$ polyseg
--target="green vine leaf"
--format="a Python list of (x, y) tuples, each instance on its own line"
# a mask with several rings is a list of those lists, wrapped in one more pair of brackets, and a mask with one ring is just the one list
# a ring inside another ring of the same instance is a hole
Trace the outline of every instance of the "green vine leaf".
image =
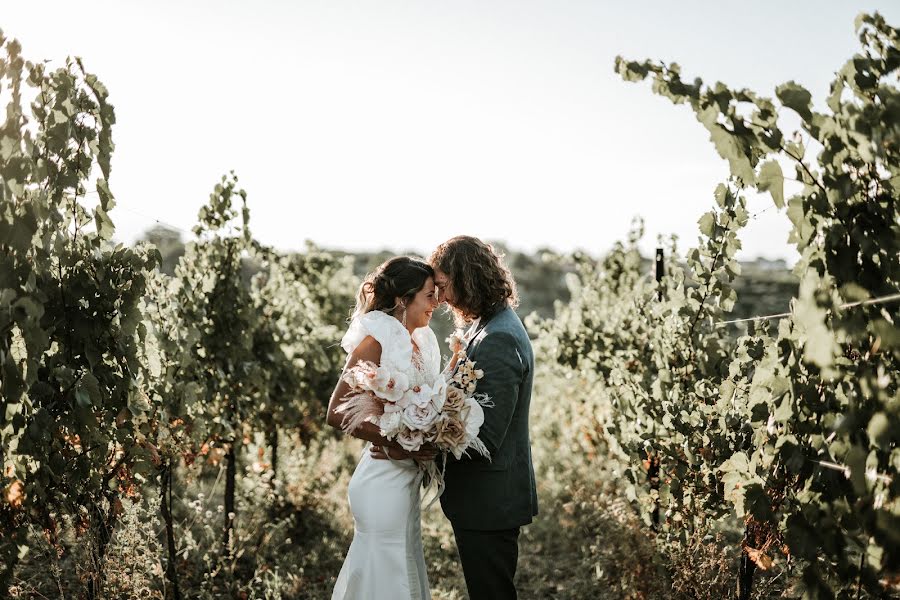
[(765, 162), (760, 170), (757, 180), (757, 188), (761, 191), (769, 191), (777, 208), (784, 208), (785, 204), (784, 193), (784, 177), (781, 167), (778, 162), (773, 160)]

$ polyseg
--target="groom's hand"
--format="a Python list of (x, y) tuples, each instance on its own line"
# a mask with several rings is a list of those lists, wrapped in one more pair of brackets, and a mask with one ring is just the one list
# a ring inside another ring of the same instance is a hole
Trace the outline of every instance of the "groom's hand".
[(389, 459), (385, 452), (385, 448), (393, 460), (401, 460), (411, 458), (422, 461), (434, 460), (437, 453), (437, 448), (430, 444), (424, 444), (418, 451), (410, 452), (390, 447), (372, 446), (370, 453), (373, 458), (381, 460)]

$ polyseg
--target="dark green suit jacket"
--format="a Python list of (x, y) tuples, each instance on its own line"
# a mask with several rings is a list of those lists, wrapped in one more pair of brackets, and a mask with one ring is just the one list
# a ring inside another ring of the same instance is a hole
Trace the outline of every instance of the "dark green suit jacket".
[(492, 456), (490, 461), (477, 455), (456, 460), (450, 455), (445, 476), (446, 488), (441, 498), (441, 505), (446, 516), (456, 528), (483, 530), (511, 529), (530, 523), (538, 511), (537, 498), (529, 435), (529, 412), (534, 372), (534, 358), (530, 340), (520, 319), (511, 308), (506, 307), (479, 325), (481, 329), (468, 344), (467, 355), (485, 375), (478, 383), (476, 392), (488, 394), (495, 406), (485, 409), (485, 420), (479, 435)]

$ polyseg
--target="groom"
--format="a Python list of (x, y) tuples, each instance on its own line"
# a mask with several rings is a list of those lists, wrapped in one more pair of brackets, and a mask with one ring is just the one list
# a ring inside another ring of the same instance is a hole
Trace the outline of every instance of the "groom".
[(494, 407), (485, 408), (485, 420), (478, 435), (490, 452), (490, 462), (479, 455), (456, 461), (450, 455), (445, 474), (446, 488), (441, 498), (443, 511), (452, 524), (470, 600), (504, 600), (517, 598), (513, 581), (517, 564), (520, 527), (531, 522), (538, 510), (535, 480), (531, 457), (528, 422), (534, 370), (534, 359), (530, 341), (521, 321), (513, 310), (518, 304), (516, 286), (510, 272), (493, 248), (474, 237), (458, 236), (438, 246), (429, 259), (435, 271), (435, 283), (441, 298), (452, 308), (457, 325), (469, 325), (464, 345), (467, 355), (485, 375), (478, 382), (476, 392), (489, 395)]
[[(491, 461), (477, 455), (456, 460), (449, 455), (445, 476), (446, 487), (441, 498), (443, 511), (452, 524), (470, 600), (513, 600), (517, 597), (514, 581), (518, 556), (518, 538), (521, 526), (531, 523), (538, 510), (536, 490), (529, 438), (528, 421), (534, 370), (534, 359), (529, 337), (514, 310), (518, 303), (515, 283), (509, 271), (492, 247), (473, 237), (458, 236), (440, 245), (430, 257), (441, 299), (452, 308), (457, 325), (469, 325), (464, 346), (468, 356), (485, 375), (477, 383), (477, 393), (489, 395), (494, 407), (485, 408), (485, 419), (478, 436), (490, 452)], [(378, 448), (372, 450), (374, 458), (386, 458)]]

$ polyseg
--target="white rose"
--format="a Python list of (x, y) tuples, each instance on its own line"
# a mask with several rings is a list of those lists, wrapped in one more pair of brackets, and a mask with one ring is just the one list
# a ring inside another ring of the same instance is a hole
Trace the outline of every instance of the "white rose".
[(411, 452), (419, 450), (424, 441), (424, 436), (421, 431), (409, 430), (403, 430), (398, 434), (396, 439), (403, 449), (409, 452)]
[(386, 412), (379, 420), (380, 433), (383, 437), (391, 439), (398, 434), (402, 420), (402, 414), (399, 410), (392, 412)]
[(427, 431), (434, 423), (440, 415), (431, 403), (427, 402), (424, 406), (420, 406), (412, 404), (402, 411), (402, 422), (412, 430)]

